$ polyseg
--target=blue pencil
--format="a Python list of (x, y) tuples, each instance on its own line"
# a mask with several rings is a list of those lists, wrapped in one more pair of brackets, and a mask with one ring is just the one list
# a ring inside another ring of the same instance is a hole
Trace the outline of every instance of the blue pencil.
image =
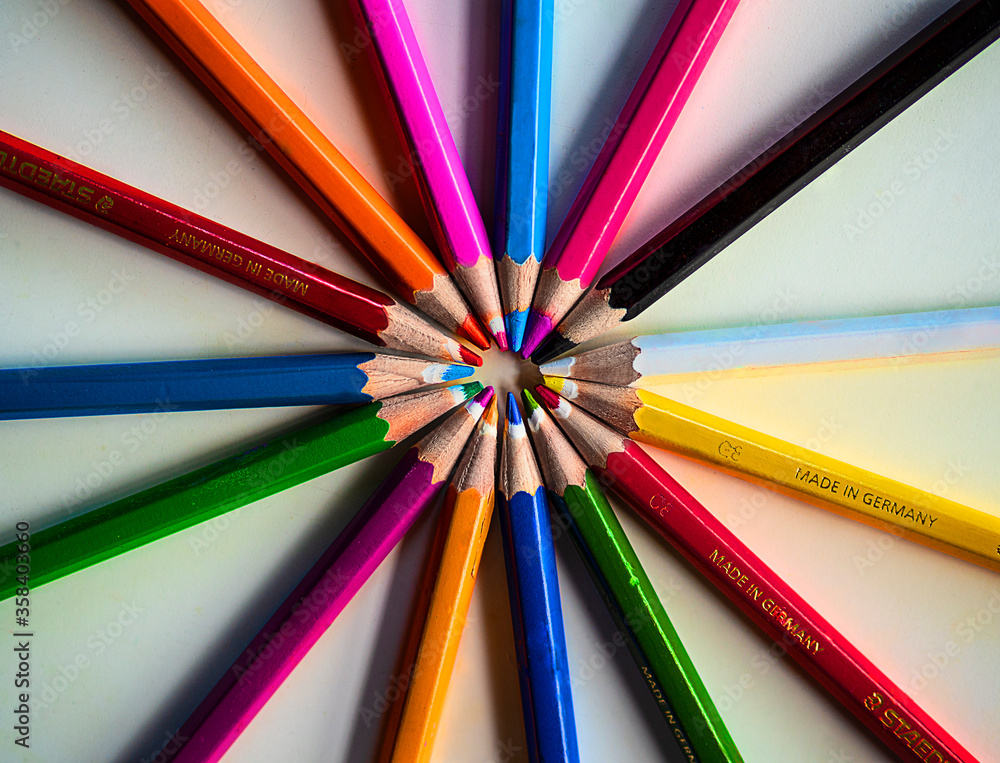
[(504, 0), (502, 8), (500, 73), (501, 77), (497, 157), (496, 216), (494, 249), (510, 347), (515, 353), (520, 349), (541, 261), (545, 251), (547, 200), (554, 0)]
[(15, 419), (276, 406), (362, 403), (398, 394), (426, 384), (451, 381), (469, 376), (475, 370), (470, 367), (367, 352), (361, 353), (326, 354), (186, 360), (6, 369), (0, 370), (0, 419)]
[(497, 505), (501, 528), (518, 666), (519, 681), (529, 758), (533, 763), (576, 762), (579, 758), (572, 702), (569, 670), (546, 494), (515, 396), (508, 392), (503, 453)]

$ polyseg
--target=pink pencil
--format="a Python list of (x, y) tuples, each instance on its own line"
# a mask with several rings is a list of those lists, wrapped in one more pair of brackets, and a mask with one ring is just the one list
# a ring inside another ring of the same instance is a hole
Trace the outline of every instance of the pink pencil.
[(373, 64), (415, 177), (424, 207), (446, 266), (501, 349), (506, 350), (508, 346), (498, 287), (487, 233), (459, 155), (412, 27), (401, 0), (350, 0), (359, 26), (367, 29), (374, 44), (368, 47)]
[[(168, 759), (174, 763), (214, 763), (220, 759), (411, 526), (442, 489), (473, 428), (495, 391), (488, 386), (407, 451), (380, 488), (373, 494), (315, 564), (177, 733), (183, 743)], [(336, 707), (336, 699), (331, 696), (331, 708)]]
[(649, 172), (740, 0), (681, 0), (671, 18), (544, 259), (520, 354), (527, 358), (590, 286)]

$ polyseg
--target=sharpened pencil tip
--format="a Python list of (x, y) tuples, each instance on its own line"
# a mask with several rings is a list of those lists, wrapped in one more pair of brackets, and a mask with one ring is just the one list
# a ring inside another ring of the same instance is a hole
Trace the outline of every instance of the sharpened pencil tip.
[(522, 421), (515, 394), (512, 392), (508, 392), (506, 400), (506, 415), (511, 424), (520, 424)]
[(540, 408), (539, 404), (528, 389), (522, 389), (522, 397), (524, 401), (526, 410), (531, 414)]
[(448, 381), (454, 381), (465, 378), (472, 375), (476, 370), (468, 365), (452, 364), (447, 365), (443, 365), (441, 371), (441, 376), (439, 381), (443, 382)]
[(498, 348), (502, 351), (507, 351), (509, 347), (507, 335), (505, 331), (499, 331), (494, 334)]
[(575, 357), (570, 357), (559, 360), (550, 361), (539, 365), (539, 371), (543, 376), (562, 377), (567, 377), (571, 376), (573, 366), (575, 363)]
[(483, 363), (482, 358), (477, 354), (460, 345), (459, 352), (463, 360), (470, 365), (477, 367), (481, 367)]
[(537, 385), (535, 390), (542, 402), (547, 408), (554, 409), (559, 406), (560, 400), (558, 395), (544, 385)]
[[(480, 416), (495, 395), (495, 390), (491, 385), (484, 388), (480, 385), (481, 390), (470, 400), (466, 404), (468, 410), (477, 418)], [(475, 384), (479, 384), (477, 381)]]
[(488, 329), (493, 336), (500, 350), (505, 351), (509, 350), (509, 345), (504, 318), (501, 314), (496, 316), (488, 322)]
[(459, 401), (465, 401), (475, 396), (483, 391), (483, 385), (477, 381), (447, 387), (447, 389), (453, 393)]
[(544, 364), (572, 350), (577, 345), (560, 334), (557, 327), (545, 339), (532, 354), (531, 360), (538, 365)]
[(525, 337), (520, 352), (521, 356), (528, 360), (541, 342), (546, 338), (553, 328), (551, 319), (547, 316), (532, 310), (527, 320), (527, 327)]
[(543, 375), (543, 381), (546, 387), (547, 387), (557, 394), (561, 394), (567, 382), (568, 381), (561, 377), (547, 376)]
[(504, 316), (507, 330), (507, 336), (511, 352), (519, 352), (522, 346), (528, 313), (526, 309), (508, 313)]
[(491, 342), (478, 322), (472, 315), (469, 315), (457, 331), (459, 335), (467, 339), (482, 350), (487, 350), (491, 347)]

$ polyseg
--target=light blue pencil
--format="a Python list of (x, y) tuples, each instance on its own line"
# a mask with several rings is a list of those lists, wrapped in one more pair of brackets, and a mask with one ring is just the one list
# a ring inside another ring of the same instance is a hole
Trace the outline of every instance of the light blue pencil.
[(682, 380), (685, 374), (708, 374), (712, 379), (835, 368), (842, 369), (956, 359), (1000, 354), (1000, 307), (984, 307), (904, 314), (766, 325), (641, 336), (541, 365), (541, 374), (627, 386), (638, 386)]
[(494, 251), (505, 315), (508, 341), (513, 352), (520, 350), (545, 245), (546, 229), (554, 0), (504, 0), (502, 9), (500, 70), (501, 74), (497, 159), (496, 215)]

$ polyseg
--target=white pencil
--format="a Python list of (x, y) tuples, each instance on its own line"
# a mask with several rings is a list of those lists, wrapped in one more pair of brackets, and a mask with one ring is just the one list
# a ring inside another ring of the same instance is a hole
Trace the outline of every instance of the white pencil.
[(543, 375), (574, 378), (624, 386), (635, 386), (667, 382), (689, 374), (710, 374), (712, 379), (819, 370), (848, 369), (995, 355), (1000, 349), (1000, 307), (983, 307), (918, 313), (766, 325), (640, 336), (622, 342), (546, 363), (539, 368)]

